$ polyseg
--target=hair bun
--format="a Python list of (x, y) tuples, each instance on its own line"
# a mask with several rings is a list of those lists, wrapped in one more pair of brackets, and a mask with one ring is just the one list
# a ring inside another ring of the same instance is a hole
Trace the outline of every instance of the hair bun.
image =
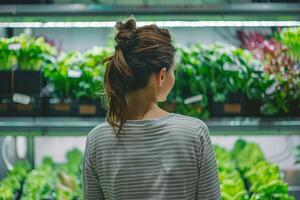
[(116, 23), (116, 27), (119, 32), (116, 34), (115, 39), (115, 40), (117, 43), (116, 49), (120, 49), (118, 48), (125, 49), (130, 49), (133, 45), (133, 41), (134, 33), (136, 29), (136, 23), (134, 19), (130, 19), (124, 23), (120, 22), (118, 22)]
[(116, 27), (118, 30), (119, 31), (129, 31), (131, 32), (135, 30), (136, 28), (136, 23), (134, 19), (130, 19), (128, 20), (124, 23), (120, 22), (120, 21), (116, 23)]

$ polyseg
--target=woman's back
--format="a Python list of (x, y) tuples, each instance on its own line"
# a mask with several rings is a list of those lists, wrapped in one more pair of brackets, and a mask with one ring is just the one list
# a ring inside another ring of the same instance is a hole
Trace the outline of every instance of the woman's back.
[(126, 134), (122, 135), (116, 140), (113, 130), (109, 123), (105, 122), (95, 127), (88, 135), (84, 167), (83, 179), (84, 199), (126, 200), (171, 199), (189, 200), (202, 199), (220, 199), (220, 191), (216, 163), (212, 146), (207, 127), (201, 120), (195, 118), (173, 113), (171, 113), (160, 118), (140, 120), (127, 120), (124, 125), (124, 129)]

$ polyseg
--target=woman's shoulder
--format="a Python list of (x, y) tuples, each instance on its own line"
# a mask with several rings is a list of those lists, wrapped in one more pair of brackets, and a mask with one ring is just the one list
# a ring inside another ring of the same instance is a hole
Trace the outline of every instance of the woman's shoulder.
[(184, 128), (188, 128), (188, 127), (192, 129), (193, 131), (193, 132), (202, 134), (208, 132), (208, 128), (204, 121), (198, 118), (176, 113), (175, 115), (174, 122), (175, 123), (178, 125), (183, 127)]
[(191, 125), (194, 125), (196, 128), (207, 127), (207, 126), (201, 119), (194, 117), (181, 114), (176, 113), (174, 114), (176, 119), (175, 120), (179, 122), (187, 124), (185, 123), (187, 123)]
[(97, 137), (98, 133), (104, 132), (103, 131), (104, 129), (108, 127), (108, 125), (109, 125), (107, 121), (105, 121), (97, 125), (92, 129), (90, 130), (87, 136), (88, 138), (93, 139), (96, 137)]

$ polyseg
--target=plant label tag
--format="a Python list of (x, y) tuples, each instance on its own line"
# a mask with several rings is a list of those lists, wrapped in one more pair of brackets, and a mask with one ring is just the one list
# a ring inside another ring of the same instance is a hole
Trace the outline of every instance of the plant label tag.
[(25, 104), (29, 104), (31, 99), (30, 96), (24, 94), (18, 93), (14, 93), (12, 98), (13, 102), (24, 104), (27, 105)]
[(52, 108), (53, 108), (53, 110), (60, 112), (69, 112), (71, 108), (69, 104), (61, 103), (57, 104), (54, 104)]
[(83, 105), (85, 104), (79, 106), (79, 114), (88, 115), (92, 115), (96, 114), (96, 106), (94, 105)]
[(8, 111), (8, 106), (9, 105), (5, 104), (0, 103), (0, 111), (4, 111), (2, 112), (7, 111)]
[(21, 44), (19, 43), (13, 43), (15, 44), (10, 44), (8, 47), (9, 50), (19, 50), (21, 48)]
[(223, 66), (224, 70), (227, 71), (239, 71), (239, 68), (233, 64), (231, 64), (225, 63)]
[(17, 104), (17, 108), (16, 106), (17, 110), (17, 111), (28, 112), (34, 111), (33, 110), (33, 105), (32, 104), (30, 105)]
[(82, 73), (80, 70), (69, 69), (68, 72), (68, 77), (71, 78), (77, 78), (81, 77)]
[(231, 104), (227, 103), (229, 104), (224, 104), (224, 112), (227, 113), (234, 113), (238, 114), (241, 113), (241, 105), (239, 104)]
[(203, 95), (198, 95), (194, 96), (187, 98), (184, 100), (184, 104), (188, 104), (197, 102), (202, 100), (203, 99)]

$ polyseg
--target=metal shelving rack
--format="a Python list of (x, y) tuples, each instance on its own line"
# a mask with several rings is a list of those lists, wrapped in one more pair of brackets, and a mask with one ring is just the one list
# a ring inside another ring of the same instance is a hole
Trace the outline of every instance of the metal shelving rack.
[[(0, 136), (26, 136), (28, 143), (28, 158), (34, 166), (34, 137), (41, 136), (82, 136), (86, 136), (91, 129), (100, 123), (104, 122), (105, 118), (83, 118), (61, 117), (2, 117), (0, 120)], [(216, 119), (203, 120), (208, 126), (210, 130), (210, 134), (216, 136), (230, 136), (237, 135), (241, 136), (260, 135), (270, 135), (268, 136), (280, 135), (289, 136), (296, 135), (300, 136), (300, 118), (283, 119), (281, 118), (272, 119), (254, 118), (214, 118)]]
[(140, 20), (201, 20), (246, 20), (299, 20), (300, 3), (234, 3), (230, 4), (226, 3), (216, 4), (190, 4), (186, 1), (182, 1), (182, 4), (178, 5), (157, 5), (153, 4), (137, 5), (131, 5), (124, 3), (123, 5), (81, 4), (58, 4), (24, 5), (20, 4), (16, 5), (4, 5), (0, 6), (0, 21), (7, 22), (32, 22), (36, 21), (40, 22), (75, 21), (114, 21), (120, 19), (120, 16), (134, 15)]
[(58, 4), (24, 5), (20, 4), (14, 5), (2, 5), (0, 11), (1, 16), (53, 16), (73, 16), (84, 15), (88, 16), (105, 15), (121, 15), (130, 13), (140, 15), (168, 15), (172, 14), (179, 15), (184, 15), (188, 14), (197, 15), (261, 15), (265, 16), (268, 15), (287, 15), (289, 16), (294, 15), (299, 16), (299, 3), (238, 3), (230, 4), (226, 3), (216, 4), (199, 4), (195, 5), (184, 2), (187, 4), (173, 5), (166, 5), (168, 4), (160, 5), (135, 5), (125, 4), (113, 5), (105, 4), (107, 5), (95, 4)]
[[(120, 16), (131, 14), (135, 15), (139, 20), (170, 20), (213, 21), (230, 21), (234, 20), (247, 21), (256, 20), (258, 21), (267, 20), (300, 21), (300, 3), (291, 4), (281, 3), (254, 3), (246, 4), (203, 5), (181, 6), (157, 6), (153, 5), (141, 6), (121, 6), (99, 5), (72, 4), (56, 5), (12, 5), (0, 6), (0, 27), (9, 28), (32, 27), (25, 23), (28, 22), (41, 22), (40, 29), (44, 26), (46, 22), (73, 22), (114, 21), (120, 19)], [(9, 136), (26, 136), (28, 144), (28, 158), (34, 167), (34, 138), (46, 136), (52, 137), (69, 136), (86, 136), (91, 129), (100, 123), (104, 122), (105, 118), (49, 117), (0, 117), (0, 137)], [(295, 118), (217, 118), (204, 120), (210, 130), (210, 134), (214, 136), (283, 136), (300, 136), (300, 117)], [(13, 24), (14, 22), (25, 22), (24, 25)], [(288, 172), (288, 175), (297, 177), (297, 175)], [(299, 190), (298, 186), (293, 186), (296, 187), (295, 191)], [(34, 29), (38, 27), (32, 26)]]
[[(63, 117), (4, 117), (0, 119), (0, 136), (12, 135), (17, 136), (83, 136), (87, 135), (88, 131), (98, 124), (104, 122), (105, 118), (85, 118)], [(260, 118), (212, 118), (204, 121), (208, 126), (212, 135), (264, 135), (300, 135), (300, 118), (291, 118), (287, 119), (279, 118), (268, 119)]]

